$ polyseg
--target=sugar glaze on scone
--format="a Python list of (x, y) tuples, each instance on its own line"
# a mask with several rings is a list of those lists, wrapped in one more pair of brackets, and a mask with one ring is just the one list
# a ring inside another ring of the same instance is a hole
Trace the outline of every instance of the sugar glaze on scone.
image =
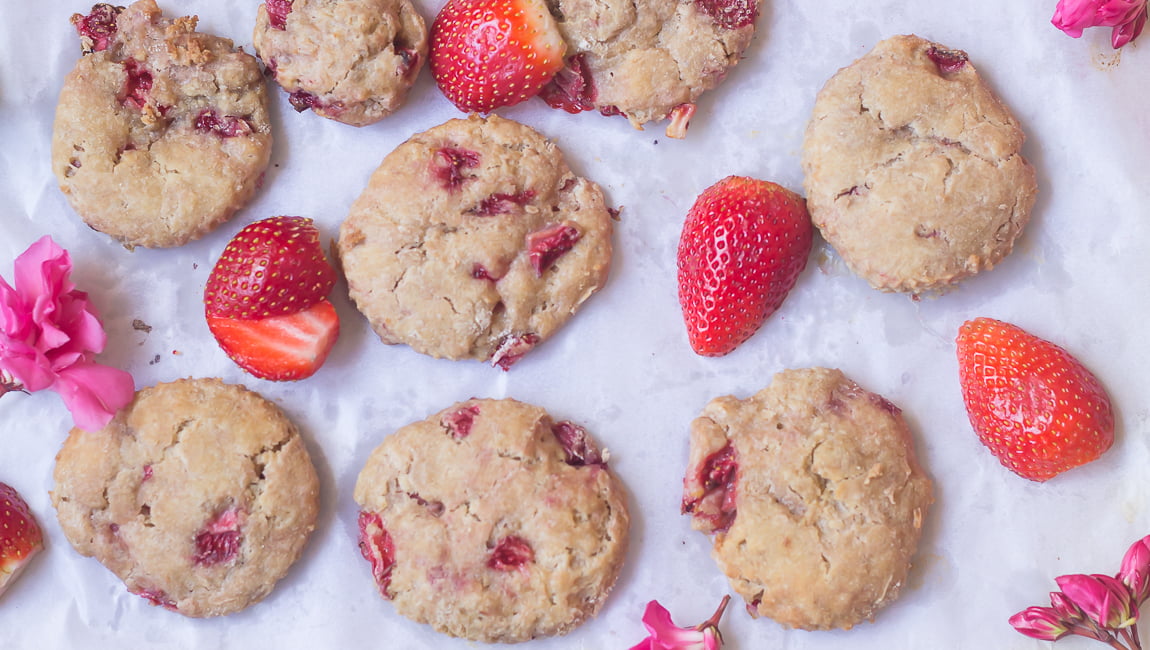
[(292, 105), (299, 111), (311, 109), (318, 115), (355, 126), (363, 126), (379, 121), (399, 108), (427, 58), (428, 36), (425, 21), (409, 0), (274, 0), (260, 5), (253, 37), (256, 51), (275, 79), (289, 94)]
[(263, 599), (299, 557), (314, 527), (318, 508), (318, 477), (301, 436), (281, 410), (252, 391), (213, 379), (187, 379), (146, 388), (101, 431), (72, 430), (57, 457), (52, 498), (64, 536), (81, 555), (93, 556), (124, 581), (128, 590), (158, 605), (192, 618), (231, 614)]
[(878, 395), (866, 391), (837, 370), (816, 368), (779, 372), (769, 386), (746, 400), (725, 396), (711, 401), (691, 426), (689, 463), (684, 482), (683, 512), (692, 516), (692, 527), (713, 536), (713, 556), (752, 614), (768, 616), (784, 626), (812, 630), (847, 629), (868, 618), (899, 596), (918, 545), (923, 521), (933, 500), (932, 485), (917, 462), (910, 433), (897, 407)]
[(76, 212), (90, 227), (116, 238), (128, 246), (175, 247), (202, 236), (233, 215), (256, 192), (269, 161), (272, 140), (263, 75), (255, 58), (234, 47), (230, 40), (196, 32), (196, 17), (164, 18), (153, 0), (141, 0), (125, 8), (97, 4), (88, 16), (72, 16), (85, 52), (63, 84), (56, 112), (52, 144), (52, 167), (61, 189)]
[(814, 223), (851, 269), (879, 290), (918, 293), (943, 291), (971, 275), (993, 267), (1008, 254), (1030, 216), (1037, 190), (1035, 171), (1021, 154), (1024, 135), (1017, 120), (984, 82), (966, 53), (914, 36), (898, 36), (882, 41), (869, 53), (834, 75), (818, 94), (805, 137), (802, 160), (808, 204)]
[(385, 157), (342, 225), (336, 247), (355, 304), (385, 344), (402, 343), (435, 358), (486, 360), (505, 369), (551, 335), (607, 280), (611, 256), (612, 215), (597, 184), (573, 174), (557, 146), (529, 127), (494, 115), (486, 118), (472, 115), (469, 119), (455, 119), (412, 137)]
[(438, 632), (477, 641), (510, 643), (567, 633), (600, 610), (621, 569), (627, 547), (629, 520), (623, 487), (607, 467), (605, 456), (584, 429), (568, 421), (554, 422), (543, 409), (513, 400), (472, 399), (455, 405), (387, 436), (370, 456), (354, 487), (359, 506), (360, 551), (370, 562), (379, 591), (405, 617), (431, 626)]
[(550, 105), (573, 112), (596, 110), (606, 115), (623, 115), (636, 127), (670, 117), (667, 136), (683, 138), (695, 109), (695, 103), (702, 94), (718, 85), (741, 59), (753, 36), (761, 0), (554, 0), (548, 4), (568, 47), (566, 66), (541, 95)]

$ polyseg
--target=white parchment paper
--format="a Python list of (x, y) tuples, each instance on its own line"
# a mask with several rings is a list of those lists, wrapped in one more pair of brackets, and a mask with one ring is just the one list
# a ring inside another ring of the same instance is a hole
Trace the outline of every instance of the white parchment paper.
[[(611, 280), (559, 334), (506, 373), (475, 362), (438, 361), (378, 342), (338, 284), (334, 300), (343, 321), (343, 334), (327, 365), (307, 382), (272, 383), (245, 376), (214, 344), (202, 316), (202, 285), (228, 238), (249, 221), (280, 214), (310, 216), (330, 239), (381, 158), (409, 136), (460, 114), (436, 90), (425, 69), (405, 108), (375, 126), (358, 129), (294, 111), (274, 87), (275, 152), (263, 191), (235, 219), (200, 241), (176, 250), (128, 250), (82, 224), (58, 190), (48, 162), (56, 94), (80, 52), (68, 16), (91, 7), (78, 0), (0, 1), (0, 273), (11, 280), (11, 260), (41, 235), (50, 234), (73, 255), (76, 281), (98, 304), (111, 341), (100, 361), (131, 371), (139, 387), (187, 376), (214, 376), (245, 384), (281, 405), (302, 428), (323, 481), (321, 519), (301, 560), (265, 601), (231, 617), (196, 621), (148, 605), (93, 559), (80, 557), (63, 538), (49, 499), (54, 458), (72, 419), (52, 393), (9, 395), (0, 400), (0, 478), (24, 494), (44, 529), (47, 549), (0, 601), (0, 648), (337, 648), (458, 649), (482, 646), (441, 636), (401, 617), (378, 596), (357, 546), (353, 483), (370, 450), (395, 429), (469, 396), (515, 397), (585, 425), (604, 445), (631, 495), (633, 541), (622, 576), (601, 614), (567, 636), (528, 643), (530, 649), (626, 649), (645, 636), (639, 620), (646, 602), (658, 597), (682, 624), (705, 619), (729, 587), (709, 555), (709, 544), (678, 512), (689, 422), (715, 395), (751, 395), (787, 366), (833, 365), (903, 408), (937, 493), (914, 568), (900, 599), (871, 622), (845, 632), (789, 632), (768, 619), (752, 620), (736, 600), (723, 623), (728, 649), (1043, 648), (1011, 630), (1006, 618), (1028, 605), (1043, 604), (1057, 574), (1114, 572), (1128, 544), (1150, 532), (1150, 346), (1145, 331), (1150, 318), (1150, 152), (1150, 36), (1115, 54), (1103, 29), (1074, 41), (1048, 24), (1055, 1), (767, 0), (753, 45), (722, 87), (703, 98), (686, 141), (669, 141), (658, 124), (636, 132), (621, 118), (566, 114), (533, 102), (501, 112), (556, 139), (576, 171), (597, 181), (621, 211)], [(815, 94), (827, 78), (887, 36), (912, 32), (966, 52), (1027, 129), (1025, 153), (1039, 171), (1040, 196), (1031, 222), (1009, 259), (946, 296), (918, 301), (872, 291), (821, 242), (788, 300), (756, 336), (727, 358), (703, 359), (689, 351), (676, 297), (675, 251), (684, 215), (698, 193), (728, 173), (756, 176), (801, 191), (800, 147)], [(1108, 386), (1118, 415), (1117, 443), (1102, 459), (1039, 486), (1010, 474), (976, 441), (961, 403), (953, 341), (960, 322), (980, 315), (1008, 320), (1074, 351)], [(165, 0), (164, 11), (199, 14), (201, 28), (250, 46), (257, 0)], [(430, 20), (442, 2), (423, 0), (416, 3)], [(1093, 642), (1067, 640), (1058, 647), (1087, 649)]]

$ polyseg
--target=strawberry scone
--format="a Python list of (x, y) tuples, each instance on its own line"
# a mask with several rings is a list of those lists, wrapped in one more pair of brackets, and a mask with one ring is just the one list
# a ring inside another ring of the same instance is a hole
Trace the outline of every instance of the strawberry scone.
[(298, 558), (315, 525), (318, 507), (318, 478), (301, 435), (281, 410), (252, 391), (212, 379), (187, 379), (146, 388), (101, 431), (88, 432), (73, 428), (57, 457), (52, 497), (63, 532), (79, 554), (93, 556), (124, 581), (129, 590), (154, 604), (193, 618), (231, 614), (263, 599)]
[(611, 258), (612, 214), (598, 185), (571, 172), (558, 146), (527, 126), (495, 116), (452, 120), (410, 138), (386, 157), (342, 224), (336, 248), (353, 300), (385, 344), (406, 344), (419, 352), (438, 358), (484, 360), (505, 370), (556, 331), (606, 281)]
[(404, 101), (427, 57), (428, 31), (424, 20), (409, 0), (269, 0), (260, 5), (253, 37), (256, 52), (274, 78), (289, 95), (290, 102), (297, 111), (313, 110), (317, 115), (355, 126), (370, 125), (393, 113)]
[(741, 59), (754, 34), (761, 0), (607, 0), (599, 3), (582, 0), (559, 0), (548, 3), (567, 46), (566, 65), (539, 95), (551, 106), (575, 113), (594, 109), (605, 115), (624, 115), (637, 129), (646, 123), (669, 118), (666, 135), (675, 138), (684, 138), (699, 96), (718, 85)]
[(140, 0), (126, 8), (103, 4), (94, 5), (90, 14), (71, 17), (85, 52), (65, 81), (57, 106), (52, 145), (52, 166), (60, 187), (74, 209), (89, 226), (122, 241), (126, 246), (174, 247), (200, 237), (233, 215), (257, 190), (269, 161), (272, 140), (263, 75), (256, 59), (233, 46), (231, 40), (196, 32), (196, 17), (166, 19), (153, 0)]
[(361, 509), (358, 518), (361, 554), (369, 561), (378, 590), (405, 617), (428, 624), (438, 632), (477, 641), (510, 643), (566, 633), (600, 610), (620, 571), (627, 548), (629, 519), (623, 487), (607, 468), (606, 457), (583, 428), (568, 421), (554, 422), (542, 408), (511, 400), (474, 399), (457, 404), (387, 436), (371, 454), (356, 483), (355, 498)]
[(932, 484), (917, 462), (910, 433), (898, 408), (879, 395), (868, 392), (836, 370), (815, 368), (779, 372), (768, 387), (744, 401), (730, 396), (714, 399), (692, 424), (682, 511), (692, 517), (692, 527), (713, 537), (713, 556), (754, 616), (765, 615), (788, 627), (812, 630), (847, 629), (869, 618), (896, 598), (904, 584), (932, 496)]
[(1030, 216), (1037, 190), (1035, 170), (1020, 153), (1025, 137), (1016, 119), (982, 79), (966, 53), (909, 34), (881, 41), (872, 51), (833, 76), (818, 94), (805, 136), (802, 161), (808, 205), (814, 223), (849, 267), (878, 290), (913, 293), (940, 292), (978, 272), (992, 268), (1009, 253)]

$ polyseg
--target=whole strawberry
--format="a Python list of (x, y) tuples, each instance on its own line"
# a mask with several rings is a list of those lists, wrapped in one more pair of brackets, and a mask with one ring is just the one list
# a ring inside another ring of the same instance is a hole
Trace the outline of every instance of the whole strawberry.
[(429, 65), (438, 87), (453, 104), (465, 112), (489, 112), (499, 107), (512, 105), (536, 96), (564, 65), (563, 56), (567, 48), (543, 0), (448, 0), (435, 19), (430, 31)]
[(323, 363), (338, 337), (339, 323), (335, 309), (326, 298), (335, 283), (336, 273), (324, 256), (317, 229), (310, 219), (298, 217), (274, 217), (249, 224), (228, 243), (209, 277), (204, 293), (205, 313), (210, 330), (225, 353), (246, 371), (257, 377), (274, 380), (302, 379), (314, 374)]
[(12, 487), (0, 481), (0, 596), (4, 593), (11, 581), (15, 579), (27, 564), (43, 547), (43, 540), (41, 530), (32, 515), (26, 503)]
[(691, 346), (696, 353), (705, 356), (721, 356), (730, 352), (750, 337), (781, 304), (805, 267), (813, 243), (813, 229), (804, 201), (800, 196), (776, 184), (746, 177), (730, 176), (709, 187), (699, 196), (686, 217), (678, 249), (678, 292)]
[(960, 384), (970, 421), (980, 440), (1003, 465), (1023, 478), (1043, 482), (1067, 470), (1095, 460), (1113, 445), (1114, 418), (1109, 397), (1098, 379), (1066, 350), (1008, 323), (986, 318), (978, 318), (962, 324), (957, 337), (957, 350)]

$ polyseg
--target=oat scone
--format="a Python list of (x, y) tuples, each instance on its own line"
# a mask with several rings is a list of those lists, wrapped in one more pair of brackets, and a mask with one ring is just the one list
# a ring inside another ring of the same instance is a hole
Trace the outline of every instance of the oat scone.
[(597, 184), (572, 173), (557, 145), (529, 127), (494, 115), (486, 118), (472, 115), (469, 119), (455, 119), (416, 135), (387, 155), (341, 226), (336, 248), (354, 302), (384, 343), (405, 343), (417, 351), (437, 358), (486, 360), (505, 369), (556, 331), (607, 279), (611, 257), (612, 215)]
[(281, 410), (252, 391), (213, 379), (187, 379), (146, 388), (103, 429), (92, 433), (73, 428), (57, 457), (52, 498), (63, 533), (82, 556), (93, 556), (124, 581), (128, 590), (158, 605), (192, 618), (234, 613), (265, 598), (299, 557), (315, 525), (318, 507), (318, 477), (301, 436)]
[(356, 483), (361, 552), (369, 562), (379, 591), (404, 616), (446, 634), (476, 641), (510, 643), (567, 633), (600, 610), (621, 569), (628, 542), (629, 519), (623, 486), (607, 468), (605, 457), (585, 430), (569, 421), (554, 422), (543, 409), (513, 400), (472, 399), (455, 405), (387, 436), (370, 456)]
[(410, 0), (271, 0), (260, 5), (253, 37), (256, 52), (274, 78), (289, 95), (290, 102), (299, 112), (311, 108), (317, 115), (355, 126), (365, 126), (379, 121), (400, 107), (428, 56), (428, 31), (424, 20)]
[(742, 58), (753, 37), (761, 0), (558, 0), (548, 4), (568, 47), (566, 65), (540, 95), (549, 105), (572, 112), (596, 110), (606, 115), (623, 115), (638, 129), (648, 122), (670, 118), (667, 136), (683, 138), (699, 97), (719, 84)]
[(805, 135), (802, 161), (808, 205), (815, 224), (849, 267), (877, 289), (917, 294), (943, 291), (975, 273), (992, 268), (1009, 253), (1030, 217), (1037, 190), (1035, 171), (1020, 152), (1025, 137), (1018, 121), (982, 79), (966, 53), (907, 34), (882, 41), (872, 51), (833, 76), (819, 93)]
[(725, 396), (711, 401), (691, 426), (689, 463), (684, 482), (683, 513), (691, 515), (693, 528), (713, 537), (713, 557), (754, 616), (768, 616), (784, 626), (811, 630), (846, 629), (871, 618), (900, 594), (919, 541), (924, 518), (933, 499), (932, 484), (917, 462), (910, 432), (897, 407), (878, 395), (868, 392), (836, 370), (817, 368), (779, 372), (769, 386), (746, 400)]

